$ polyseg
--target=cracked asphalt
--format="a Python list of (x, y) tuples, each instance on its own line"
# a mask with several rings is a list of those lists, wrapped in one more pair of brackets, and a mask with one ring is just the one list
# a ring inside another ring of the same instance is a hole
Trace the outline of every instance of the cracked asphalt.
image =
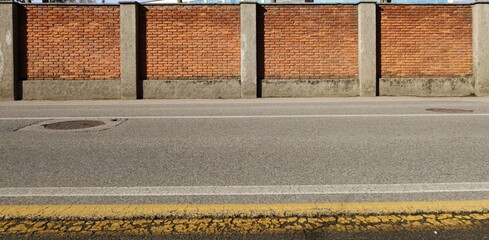
[(379, 232), (428, 231), (467, 230), (487, 228), (489, 224), (489, 213), (432, 213), (434, 214), (360, 215), (338, 216), (302, 217), (263, 217), (245, 218), (239, 217), (217, 218), (179, 218), (157, 219), (132, 219), (120, 220), (116, 219), (100, 220), (71, 220), (39, 219), (35, 220), (17, 219), (8, 219), (0, 220), (0, 234), (4, 236), (93, 236), (136, 236), (187, 235), (191, 236), (202, 235), (263, 235), (286, 234), (300, 234), (306, 232), (311, 234), (330, 233), (369, 233)]

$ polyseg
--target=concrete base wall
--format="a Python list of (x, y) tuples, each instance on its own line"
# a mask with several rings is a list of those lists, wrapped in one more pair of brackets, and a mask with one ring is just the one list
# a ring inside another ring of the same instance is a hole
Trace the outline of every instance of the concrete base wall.
[(379, 83), (381, 87), (379, 91), (381, 96), (434, 96), (471, 96), (475, 95), (474, 84), (474, 80), (471, 78), (402, 78), (381, 78)]
[(338, 97), (359, 96), (359, 79), (336, 79), (332, 80), (324, 79), (313, 79), (303, 80), (305, 79), (292, 80), (264, 79), (266, 80), (262, 80), (262, 97), (333, 97), (331, 96)]
[[(89, 80), (24, 80), (23, 85), (23, 100), (79, 100), (102, 99), (121, 99), (121, 92), (120, 81), (114, 80), (105, 80), (101, 81)], [(148, 99), (228, 99), (241, 97), (241, 86), (239, 78), (232, 80), (143, 80), (143, 98)], [(347, 97), (360, 96), (359, 79), (341, 79), (329, 80), (325, 79), (291, 80), (266, 79), (262, 81), (262, 97)], [(380, 96), (475, 96), (474, 78), (382, 78), (380, 78)]]
[(120, 81), (116, 80), (27, 80), (22, 82), (23, 84), (23, 99), (28, 100), (79, 100), (102, 99), (121, 99), (121, 94)]
[(148, 99), (216, 99), (221, 98), (225, 99), (234, 98), (241, 98), (241, 88), (239, 79), (233, 80), (143, 80), (143, 98)]

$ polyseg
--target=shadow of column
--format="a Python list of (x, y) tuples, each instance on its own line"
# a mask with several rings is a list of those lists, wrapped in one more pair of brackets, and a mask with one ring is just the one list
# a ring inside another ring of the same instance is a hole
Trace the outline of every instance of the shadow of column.
[(262, 97), (262, 82), (265, 77), (265, 34), (264, 36), (265, 28), (264, 24), (266, 9), (261, 5), (257, 3), (257, 14), (256, 12), (257, 20), (256, 38), (257, 40), (257, 97), (260, 98)]

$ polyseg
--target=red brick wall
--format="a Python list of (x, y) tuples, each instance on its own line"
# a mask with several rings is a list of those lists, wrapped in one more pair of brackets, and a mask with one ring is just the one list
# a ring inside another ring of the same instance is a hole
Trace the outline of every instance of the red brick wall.
[(272, 79), (330, 79), (353, 78), (358, 77), (358, 40), (357, 5), (351, 5), (337, 6), (333, 5), (266, 5), (263, 20), (264, 29), (263, 48), (263, 57), (264, 63), (260, 72), (261, 77)]
[(407, 5), (381, 5), (381, 71), (382, 77), (454, 77), (472, 75), (472, 18), (470, 5), (460, 6), (449, 6), (445, 5), (439, 6)]
[[(218, 5), (154, 6), (148, 5), (140, 8), (140, 55), (141, 77), (147, 79), (221, 79), (240, 78), (240, 5)], [(358, 77), (358, 46), (357, 5), (263, 5), (258, 12), (258, 33), (259, 77), (267, 79), (335, 79)], [(22, 68), (21, 77), (25, 79), (88, 80), (120, 79), (119, 61), (119, 6), (71, 6), (49, 5), (24, 5), (21, 10), (21, 31), (21, 49), (20, 57)], [(468, 76), (472, 74), (472, 17), (470, 5), (380, 5), (380, 69), (382, 77), (451, 77)]]
[(240, 74), (240, 5), (210, 5), (206, 6), (196, 5), (174, 6), (146, 6), (140, 19), (141, 42), (142, 78), (149, 79), (222, 79), (239, 78)]
[(91, 80), (120, 79), (119, 41), (119, 6), (56, 6), (26, 5), (22, 11), (23, 19), (26, 28), (22, 34), (24, 43), (23, 63), (25, 67), (21, 75), (24, 79), (33, 80)]

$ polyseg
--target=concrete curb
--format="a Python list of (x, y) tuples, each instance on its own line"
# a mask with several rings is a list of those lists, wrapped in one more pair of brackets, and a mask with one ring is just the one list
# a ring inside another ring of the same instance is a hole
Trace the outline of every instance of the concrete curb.
[(238, 216), (243, 217), (283, 217), (298, 216), (309, 217), (339, 215), (406, 214), (449, 212), (457, 213), (466, 212), (489, 212), (489, 200), (479, 201), (445, 201), (423, 202), (376, 202), (354, 203), (332, 203), (288, 204), (229, 204), (189, 205), (178, 204), (156, 205), (110, 205), (0, 205), (0, 219), (97, 219), (123, 219), (146, 218), (165, 217), (182, 218), (217, 217), (221, 218)]
[(270, 234), (294, 232), (363, 232), (448, 230), (472, 229), (489, 226), (489, 201), (458, 201), (454, 202), (422, 202), (356, 203), (298, 204), (277, 204), (271, 205), (249, 204), (201, 205), (100, 205), (53, 205), (37, 206), (33, 205), (19, 206), (0, 206), (0, 236), (25, 235), (54, 235), (59, 236), (74, 235), (136, 235), (209, 234)]

